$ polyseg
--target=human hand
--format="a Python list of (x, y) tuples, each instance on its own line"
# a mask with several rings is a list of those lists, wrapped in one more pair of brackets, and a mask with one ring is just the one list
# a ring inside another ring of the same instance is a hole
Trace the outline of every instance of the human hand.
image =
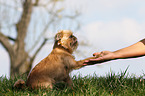
[(84, 64), (85, 65), (91, 65), (104, 62), (109, 61), (115, 59), (115, 57), (114, 59), (115, 55), (114, 57), (115, 53), (108, 51), (101, 51), (103, 52), (98, 52), (93, 54), (93, 56), (97, 57), (94, 59), (90, 59), (85, 61)]

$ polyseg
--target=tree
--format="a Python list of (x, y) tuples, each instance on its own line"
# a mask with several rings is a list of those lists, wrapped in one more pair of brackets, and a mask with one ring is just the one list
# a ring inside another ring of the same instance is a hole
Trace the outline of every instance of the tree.
[[(63, 7), (58, 7), (58, 3), (63, 2), (63, 0), (9, 0), (8, 4), (6, 3), (7, 1), (0, 2), (1, 7), (0, 16), (0, 42), (4, 48), (5, 48), (9, 55), (10, 59), (10, 76), (12, 77), (15, 75), (20, 74), (27, 73), (31, 70), (32, 64), (36, 56), (41, 49), (46, 43), (49, 38), (46, 38), (42, 35), (47, 32), (49, 28), (53, 26), (53, 24), (59, 24), (61, 20), (65, 18), (74, 19), (78, 16), (78, 12), (76, 12), (72, 15), (70, 16), (65, 14), (64, 9)], [(35, 16), (35, 13), (38, 13), (44, 16)], [(12, 34), (16, 34), (13, 37)], [(33, 39), (30, 39), (29, 37), (33, 38)], [(36, 39), (34, 39), (34, 38), (38, 38)], [(5, 34), (8, 33), (10, 34)]]

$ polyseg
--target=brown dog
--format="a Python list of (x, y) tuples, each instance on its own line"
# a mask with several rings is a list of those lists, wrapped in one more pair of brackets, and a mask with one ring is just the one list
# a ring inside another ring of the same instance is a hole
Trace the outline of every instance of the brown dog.
[[(28, 77), (26, 84), (27, 86), (32, 88), (32, 89), (41, 87), (42, 88), (48, 88), (48, 87), (52, 89), (54, 84), (61, 81), (65, 82), (70, 86), (72, 85), (72, 81), (69, 75), (69, 74), (73, 69), (77, 69), (78, 68), (83, 67), (83, 65), (84, 61), (89, 59), (92, 58), (92, 59), (96, 57), (91, 57), (83, 60), (77, 61), (76, 62), (74, 58), (72, 55), (73, 51), (77, 48), (78, 44), (77, 38), (75, 37), (71, 31), (67, 30), (63, 30), (59, 32), (58, 32), (55, 37), (55, 41), (54, 46), (52, 51), (49, 55), (33, 68), (29, 76)], [(14, 87), (20, 87), (24, 85), (25, 84), (23, 80), (18, 80), (14, 85)]]

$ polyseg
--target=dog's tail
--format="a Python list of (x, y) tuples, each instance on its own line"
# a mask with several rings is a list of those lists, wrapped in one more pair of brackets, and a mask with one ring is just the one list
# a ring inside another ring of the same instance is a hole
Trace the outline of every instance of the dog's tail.
[(25, 88), (25, 81), (21, 79), (20, 79), (18, 80), (17, 80), (13, 86), (14, 88), (18, 88), (21, 89)]

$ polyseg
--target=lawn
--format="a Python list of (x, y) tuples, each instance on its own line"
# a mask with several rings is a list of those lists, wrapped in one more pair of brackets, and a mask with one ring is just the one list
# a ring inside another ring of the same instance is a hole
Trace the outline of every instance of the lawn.
[(90, 76), (82, 77), (81, 75), (79, 76), (73, 76), (72, 79), (74, 84), (72, 89), (65, 86), (65, 84), (61, 83), (57, 84), (52, 90), (46, 90), (42, 89), (32, 90), (28, 88), (22, 89), (17, 89), (13, 88), (13, 84), (20, 78), (26, 80), (26, 76), (25, 75), (16, 77), (13, 79), (8, 79), (5, 77), (0, 77), (0, 96), (29, 96), (27, 95), (34, 96), (73, 96), (144, 96), (145, 94), (145, 86), (144, 88), (145, 82), (142, 75), (141, 76), (137, 78), (134, 76), (128, 76), (127, 74), (127, 70), (124, 71), (126, 72), (122, 72), (117, 74), (111, 72), (107, 74), (103, 77), (98, 77), (95, 73), (94, 76)]

